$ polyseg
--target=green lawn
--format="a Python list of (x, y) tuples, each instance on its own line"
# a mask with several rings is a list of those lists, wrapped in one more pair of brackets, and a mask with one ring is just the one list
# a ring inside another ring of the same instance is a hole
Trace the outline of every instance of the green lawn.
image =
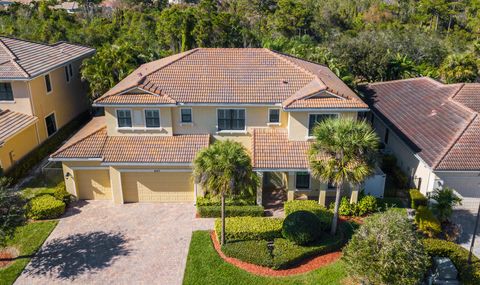
[(20, 274), (28, 263), (32, 256), (39, 248), (57, 225), (57, 221), (46, 221), (44, 222), (36, 222), (25, 225), (18, 228), (17, 229), (13, 238), (7, 241), (7, 246), (11, 246), (15, 247), (20, 251), (20, 255), (14, 262), (4, 269), (0, 269), (0, 285), (8, 284), (12, 284)]
[(195, 231), (192, 236), (183, 283), (184, 285), (193, 284), (220, 284), (224, 285), (233, 284), (238, 285), (273, 284), (277, 285), (288, 284), (341, 284), (341, 280), (347, 276), (341, 261), (336, 262), (324, 267), (309, 273), (287, 277), (272, 278), (253, 275), (226, 262), (221, 259), (213, 247), (210, 238), (209, 232), (205, 231)]

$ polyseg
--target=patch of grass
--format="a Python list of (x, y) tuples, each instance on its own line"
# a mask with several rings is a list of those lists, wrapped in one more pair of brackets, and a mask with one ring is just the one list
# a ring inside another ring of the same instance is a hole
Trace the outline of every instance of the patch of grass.
[(342, 284), (341, 280), (347, 276), (342, 262), (338, 261), (326, 266), (308, 273), (286, 277), (266, 277), (253, 275), (226, 262), (217, 254), (211, 242), (209, 232), (205, 231), (195, 231), (192, 236), (183, 283), (184, 285), (197, 284), (253, 285), (260, 284), (265, 285), (308, 284), (316, 284), (320, 285), (325, 284)]
[(14, 262), (7, 267), (0, 270), (0, 285), (9, 284), (13, 284), (13, 283), (21, 273), (32, 257), (44, 242), (56, 226), (58, 221), (47, 221), (45, 222), (35, 222), (27, 224), (16, 229), (14, 236), (10, 239), (7, 240), (6, 246), (10, 247), (14, 247), (18, 249), (20, 254), (15, 260)]

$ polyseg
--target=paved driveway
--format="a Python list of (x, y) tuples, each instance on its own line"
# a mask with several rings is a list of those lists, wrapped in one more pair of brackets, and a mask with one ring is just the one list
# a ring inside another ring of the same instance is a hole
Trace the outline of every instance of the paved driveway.
[[(452, 221), (460, 225), (461, 227), (461, 234), (459, 238), (458, 243), (468, 250), (470, 249), (471, 242), (473, 235), (478, 207), (478, 202), (475, 207), (465, 208), (458, 208), (454, 210), (452, 217)], [(478, 257), (480, 257), (480, 228), (476, 235), (475, 243), (473, 253)]]
[(194, 219), (195, 208), (191, 203), (167, 204), (136, 204), (114, 205), (110, 202), (93, 201), (87, 203), (82, 201), (78, 206), (69, 210), (40, 250), (17, 280), (15, 284), (177, 284), (181, 284), (192, 230), (213, 228), (213, 219)]

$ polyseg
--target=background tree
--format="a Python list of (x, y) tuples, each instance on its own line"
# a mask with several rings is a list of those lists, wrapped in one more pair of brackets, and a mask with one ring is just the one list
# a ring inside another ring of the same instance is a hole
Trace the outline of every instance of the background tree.
[(199, 183), (207, 193), (214, 196), (220, 195), (221, 199), (221, 215), (222, 223), (221, 244), (225, 245), (225, 197), (235, 195), (254, 195), (259, 182), (257, 175), (253, 172), (252, 167), (251, 159), (246, 150), (240, 143), (229, 140), (221, 141), (217, 140), (213, 144), (199, 152), (194, 161), (194, 169), (193, 173), (196, 183)]
[(16, 228), (24, 224), (26, 220), (25, 215), (25, 202), (18, 192), (15, 192), (7, 189), (8, 181), (0, 174), (0, 246), (4, 245), (7, 238), (12, 236)]
[(453, 207), (457, 205), (461, 205), (462, 199), (457, 196), (451, 188), (446, 187), (442, 189), (436, 189), (432, 194), (431, 198), (437, 202), (432, 204), (432, 207), (436, 214), (438, 219), (442, 222), (446, 222), (451, 216), (453, 211)]
[(424, 250), (422, 243), (419, 239), (411, 223), (404, 212), (397, 209), (391, 209), (383, 213), (378, 213), (368, 217), (364, 220), (364, 224), (357, 230), (350, 241), (344, 249), (342, 258), (345, 262), (347, 272), (357, 281), (362, 284), (388, 284), (397, 285), (419, 284), (425, 273), (428, 267), (429, 261), (429, 257)]
[(346, 118), (328, 119), (316, 124), (313, 133), (315, 138), (309, 150), (309, 156), (310, 166), (313, 176), (325, 183), (333, 183), (336, 188), (336, 195), (333, 220), (331, 230), (332, 235), (336, 233), (341, 192), (342, 189), (345, 184), (357, 185), (363, 182), (367, 177), (371, 176), (374, 170), (375, 156), (379, 143), (379, 139), (368, 123)]
[(478, 60), (473, 54), (452, 54), (447, 57), (443, 63), (440, 69), (440, 73), (441, 77), (445, 82), (450, 83), (475, 82), (479, 75)]

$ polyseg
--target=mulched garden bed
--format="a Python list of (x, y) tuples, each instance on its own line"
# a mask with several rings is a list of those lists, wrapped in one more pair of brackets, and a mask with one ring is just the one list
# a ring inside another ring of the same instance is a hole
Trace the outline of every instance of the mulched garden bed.
[(14, 248), (10, 247), (6, 248), (0, 249), (0, 269), (8, 266), (15, 261), (15, 259), (19, 254), (18, 250)]
[(215, 249), (222, 259), (229, 263), (250, 273), (263, 276), (271, 276), (275, 277), (280, 276), (286, 276), (302, 274), (314, 270), (332, 263), (338, 260), (342, 256), (340, 251), (330, 253), (316, 257), (312, 259), (309, 259), (301, 263), (297, 266), (293, 268), (288, 269), (276, 270), (266, 267), (264, 267), (245, 262), (235, 258), (228, 257), (221, 251), (221, 247), (219, 242), (214, 231), (212, 231), (210, 235), (211, 235), (211, 239)]

